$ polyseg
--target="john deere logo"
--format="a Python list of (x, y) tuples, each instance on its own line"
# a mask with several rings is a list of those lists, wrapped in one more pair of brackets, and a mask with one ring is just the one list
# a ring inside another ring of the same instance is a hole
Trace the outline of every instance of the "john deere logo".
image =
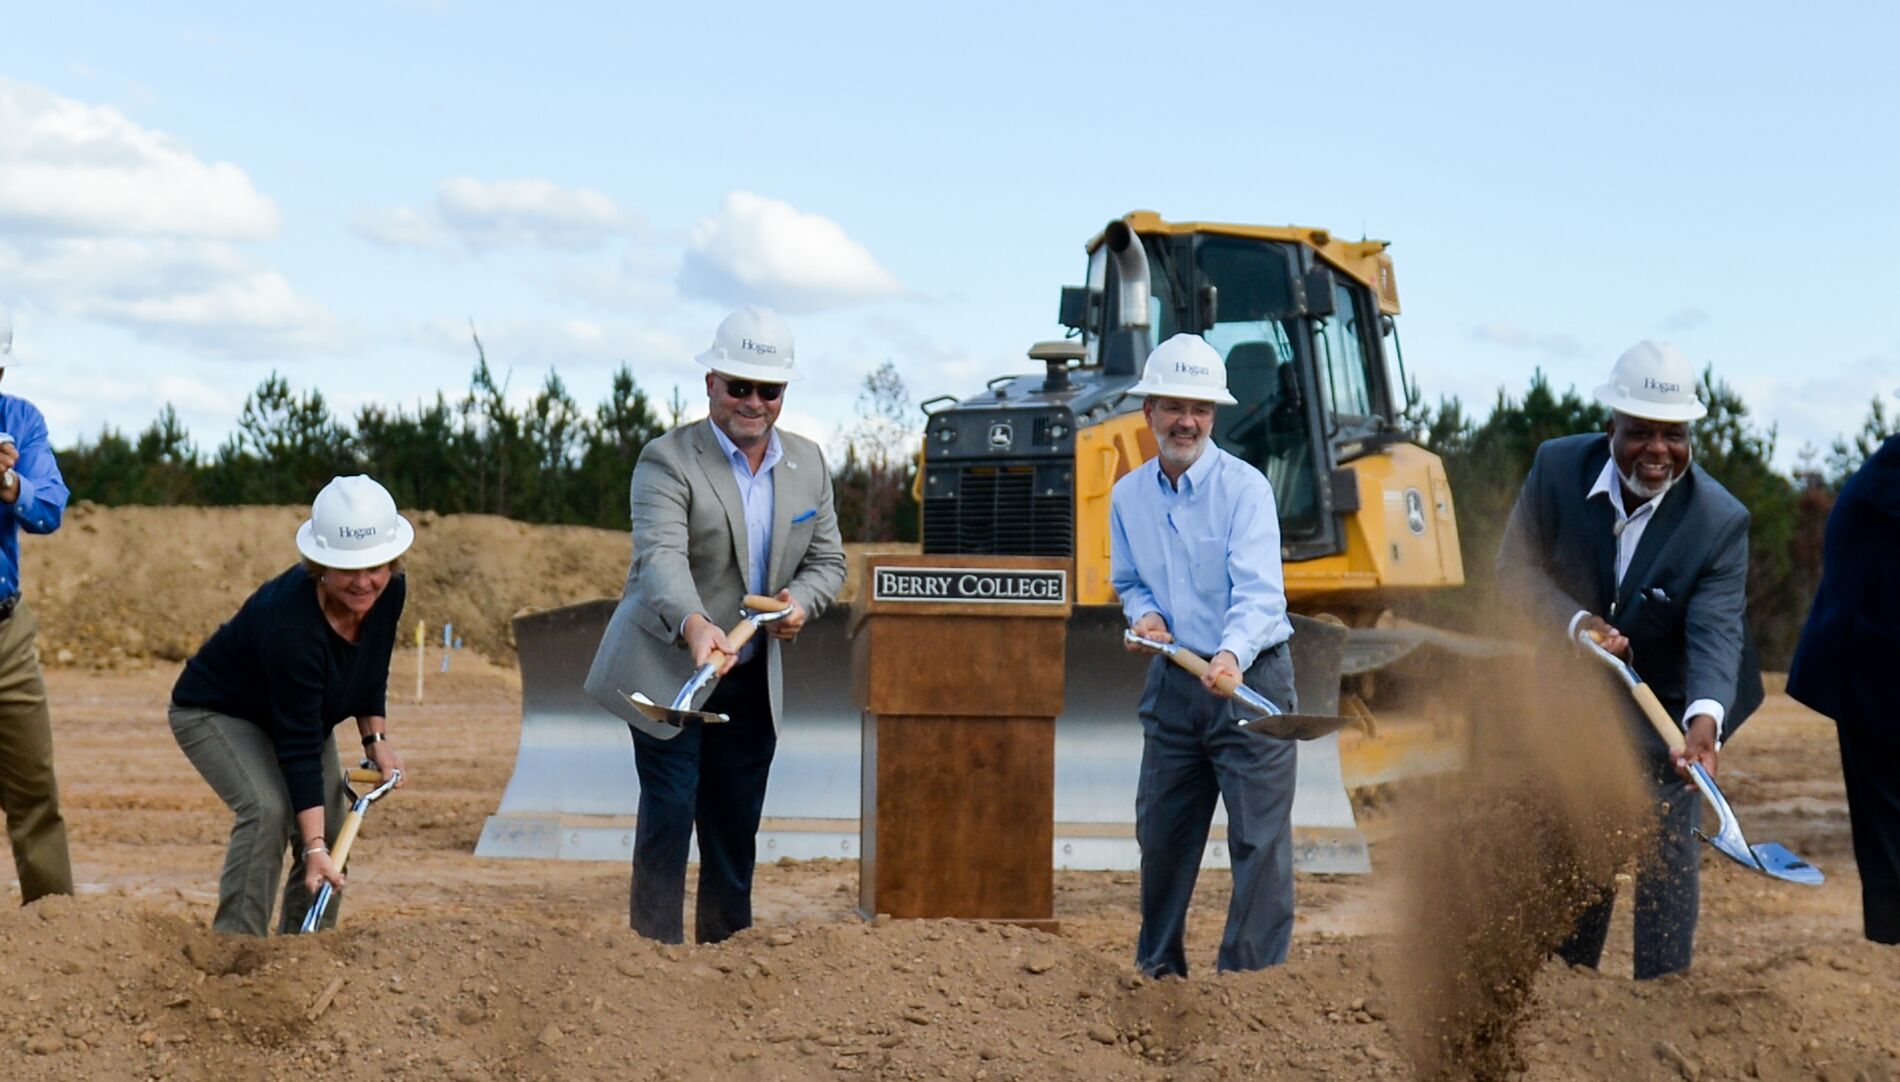
[(995, 422), (988, 428), (988, 445), (993, 450), (1006, 450), (1010, 448), (1013, 442), (1013, 428), (1008, 422)]
[(1426, 517), (1421, 491), (1413, 486), (1405, 491), (1404, 498), (1407, 528), (1414, 534), (1422, 536), (1426, 529)]

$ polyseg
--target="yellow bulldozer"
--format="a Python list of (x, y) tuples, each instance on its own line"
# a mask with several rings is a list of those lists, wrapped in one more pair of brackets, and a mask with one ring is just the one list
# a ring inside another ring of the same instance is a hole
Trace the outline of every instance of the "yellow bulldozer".
[[(1406, 597), (1463, 583), (1452, 496), (1439, 459), (1419, 446), (1400, 418), (1404, 384), (1395, 323), (1399, 299), (1385, 243), (1341, 240), (1321, 229), (1165, 221), (1148, 211), (1117, 218), (1089, 243), (1086, 285), (1063, 289), (1059, 316), (1071, 336), (1030, 350), (1043, 371), (995, 377), (981, 394), (928, 401), (918, 486), (924, 553), (1070, 558), (1076, 601), (1066, 638), (1064, 710), (1055, 729), (1055, 866), (1066, 868), (1134, 868), (1139, 860), (1131, 825), (1142, 738), (1134, 715), (1146, 662), (1121, 650), (1122, 618), (1109, 583), (1108, 501), (1114, 481), (1157, 451), (1130, 388), (1152, 346), (1178, 331), (1196, 331), (1223, 354), (1236, 404), (1217, 413), (1215, 441), (1268, 475), (1279, 505), (1286, 584), (1296, 630), (1292, 645), (1301, 712), (1354, 715), (1358, 725), (1300, 746), (1293, 816), (1296, 866), (1311, 872), (1366, 872), (1370, 857), (1348, 791), (1459, 765), (1468, 734), (1456, 709), (1438, 709), (1424, 695), (1437, 681), (1408, 679), (1408, 666), (1437, 671), (1446, 655), (1493, 655), (1495, 644), (1396, 620), (1392, 612)], [(523, 678), (523, 730), (515, 773), (476, 850), (481, 855), (626, 860), (638, 794), (624, 725), (585, 697), (580, 683), (614, 603), (606, 599), (518, 617), (514, 624)], [(856, 857), (861, 729), (848, 682), (850, 614), (834, 610), (786, 648), (784, 714), (759, 843), (765, 858)], [(1224, 823), (1218, 820), (1203, 863), (1225, 865)]]
[[(1303, 693), (1345, 680), (1337, 706), (1359, 720), (1340, 740), (1342, 783), (1353, 789), (1456, 766), (1466, 739), (1458, 714), (1389, 687), (1376, 694), (1373, 674), (1388, 670), (1402, 683), (1401, 659), (1422, 648), (1459, 655), (1492, 656), (1497, 644), (1398, 620), (1392, 612), (1408, 596), (1463, 584), (1464, 576), (1451, 492), (1440, 459), (1420, 446), (1401, 418), (1406, 392), (1396, 324), (1400, 298), (1385, 241), (1344, 241), (1325, 229), (1171, 221), (1138, 210), (1114, 221), (1088, 243), (1087, 284), (1063, 289), (1059, 317), (1071, 337), (1036, 345), (1029, 355), (1046, 366), (1041, 374), (997, 377), (982, 395), (930, 400), (917, 489), (926, 554), (1025, 555), (1073, 558), (1078, 606), (1114, 606), (1109, 577), (1109, 499), (1114, 482), (1157, 451), (1136, 399), (1126, 395), (1151, 347), (1179, 331), (1199, 333), (1223, 355), (1235, 404), (1217, 412), (1214, 442), (1265, 472), (1278, 500), (1287, 595), (1292, 611), (1347, 630), (1337, 653), (1315, 648), (1295, 653)], [(1120, 661), (1106, 656), (1084, 658), (1071, 684)]]

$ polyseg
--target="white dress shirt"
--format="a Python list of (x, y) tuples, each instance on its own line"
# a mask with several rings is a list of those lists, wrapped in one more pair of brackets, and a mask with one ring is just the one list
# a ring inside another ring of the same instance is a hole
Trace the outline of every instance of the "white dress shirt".
[[(1607, 460), (1586, 496), (1586, 500), (1604, 497), (1615, 515), (1613, 534), (1618, 542), (1615, 563), (1615, 585), (1620, 590), (1624, 576), (1646, 530), (1664, 497), (1660, 495), (1643, 503), (1632, 512), (1626, 512), (1613, 457)], [(1710, 699), (1699, 699), (1689, 704), (1684, 714), (1685, 720), (1705, 713), (1715, 720), (1717, 748), (1726, 711), (1722, 704)], [(1574, 639), (1578, 623), (1591, 613), (1579, 609), (1570, 622), (1569, 633)]]
[[(746, 577), (747, 592), (764, 595), (775, 507), (775, 493), (772, 471), (783, 457), (783, 447), (776, 429), (770, 430), (767, 448), (759, 469), (753, 472), (746, 454), (715, 424), (710, 424), (712, 429), (729, 463), (744, 506), (748, 562)], [(759, 648), (755, 639), (742, 647), (736, 659), (740, 662), (749, 661)]]

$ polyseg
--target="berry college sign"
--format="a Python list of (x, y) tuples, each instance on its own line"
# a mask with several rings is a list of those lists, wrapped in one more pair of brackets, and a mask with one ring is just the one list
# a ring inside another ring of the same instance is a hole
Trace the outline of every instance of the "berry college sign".
[(1066, 601), (1067, 572), (1063, 570), (1013, 570), (986, 568), (952, 568), (879, 566), (874, 569), (873, 600), (883, 602), (940, 602), (1010, 604), (1058, 604)]

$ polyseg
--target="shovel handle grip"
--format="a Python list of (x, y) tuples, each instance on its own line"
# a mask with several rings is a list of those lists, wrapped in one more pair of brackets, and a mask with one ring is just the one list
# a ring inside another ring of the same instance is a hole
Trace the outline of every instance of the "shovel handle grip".
[(380, 785), (384, 779), (380, 770), (365, 768), (352, 768), (345, 773), (345, 781), (355, 784)]
[(775, 612), (788, 608), (791, 603), (776, 598), (753, 594), (746, 594), (742, 600), (742, 607), (755, 612)]

